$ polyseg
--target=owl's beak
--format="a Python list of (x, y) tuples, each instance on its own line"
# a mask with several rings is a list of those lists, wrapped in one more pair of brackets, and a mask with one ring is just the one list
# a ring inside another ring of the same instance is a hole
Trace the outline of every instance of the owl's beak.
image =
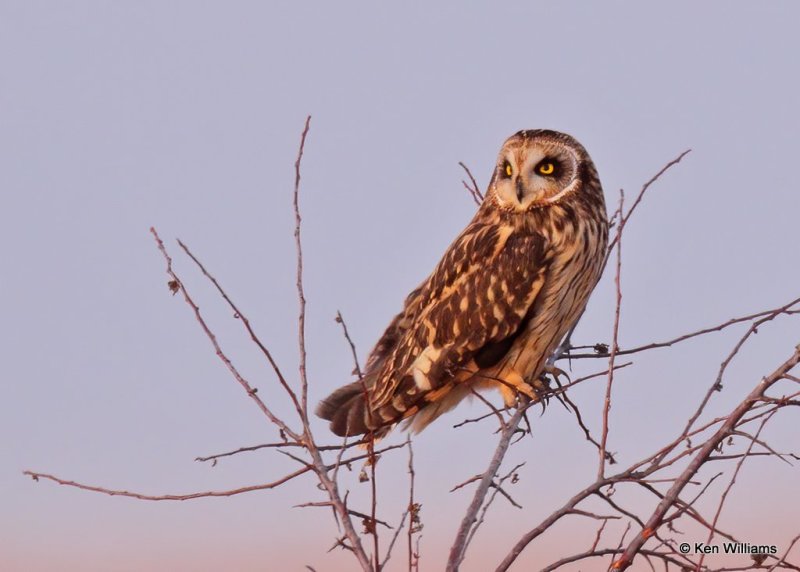
[(521, 203), (524, 195), (524, 190), (521, 178), (519, 176), (516, 181), (516, 195), (519, 202)]

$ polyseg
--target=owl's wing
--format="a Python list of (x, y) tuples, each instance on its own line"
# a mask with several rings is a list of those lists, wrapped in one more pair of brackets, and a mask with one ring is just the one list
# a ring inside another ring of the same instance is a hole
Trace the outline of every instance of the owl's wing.
[(520, 234), (509, 226), (472, 223), (452, 244), (429, 278), (406, 305), (406, 310), (393, 331), (396, 341), (390, 355), (384, 355), (371, 387), (370, 409), (377, 410), (389, 404), (400, 414), (410, 402), (407, 396), (393, 402), (394, 398), (410, 389), (417, 395), (437, 388), (474, 357), (503, 347), (503, 342), (514, 336), (525, 318), (543, 284), (548, 256), (544, 237), (537, 234)]
[(370, 373), (381, 368), (386, 359), (390, 356), (405, 333), (413, 323), (420, 304), (420, 294), (425, 284), (425, 282), (409, 294), (405, 300), (403, 310), (394, 317), (370, 353), (365, 364), (364, 373)]

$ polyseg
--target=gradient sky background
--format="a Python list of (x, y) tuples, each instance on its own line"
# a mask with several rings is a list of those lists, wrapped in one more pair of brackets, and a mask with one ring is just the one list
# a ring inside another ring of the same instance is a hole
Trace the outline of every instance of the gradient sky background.
[[(34, 469), (89, 483), (150, 493), (176, 493), (229, 488), (273, 480), (294, 467), (275, 453), (240, 455), (212, 467), (193, 462), (195, 456), (272, 440), (277, 436), (222, 367), (183, 301), (168, 294), (163, 262), (147, 230), (155, 224), (176, 256), (175, 236), (187, 242), (248, 314), (285, 369), (296, 377), (296, 312), (291, 203), (293, 164), (304, 117), (314, 115), (302, 171), (311, 397), (315, 401), (350, 378), (351, 359), (333, 316), (341, 309), (363, 357), (412, 287), (428, 273), (474, 211), (457, 162), (465, 161), (485, 187), (501, 142), (518, 129), (547, 127), (570, 132), (585, 144), (598, 166), (612, 211), (621, 187), (631, 195), (666, 162), (690, 147), (693, 152), (654, 187), (624, 235), (622, 347), (663, 339), (786, 302), (798, 295), (798, 70), (800, 5), (791, 2), (555, 3), (410, 3), (381, 8), (370, 3), (160, 2), (5, 2), (0, 3), (0, 247), (2, 255), (0, 353), (0, 569), (7, 571), (187, 571), (348, 570), (354, 566), (348, 554), (326, 553), (337, 534), (328, 511), (290, 507), (322, 498), (309, 477), (275, 491), (181, 503), (152, 503), (98, 495), (29, 480), (20, 471)], [(742, 329), (640, 357), (617, 377), (609, 443), (623, 465), (630, 464), (677, 434)], [(497, 503), (462, 569), (488, 570), (526, 530), (595, 478), (596, 453), (563, 407), (555, 403), (543, 416), (533, 415), (534, 436), (515, 447), (507, 463), (528, 461), (512, 491), (524, 510)], [(482, 409), (465, 405), (416, 439), (417, 495), (423, 506), (423, 570), (439, 570), (470, 494), (450, 487), (483, 469), (495, 444), (490, 422), (454, 431), (451, 424)], [(721, 523), (745, 541), (776, 543), (781, 551), (800, 530), (797, 499), (798, 468), (760, 457), (745, 464)], [(790, 354), (800, 335), (796, 316), (767, 325), (734, 363), (708, 414), (723, 414)], [(288, 413), (284, 399), (238, 323), (193, 268), (178, 256), (179, 269), (230, 355), (279, 411)], [(573, 517), (529, 548), (515, 570), (530, 570), (589, 546), (597, 525)], [(597, 289), (575, 341), (609, 341), (613, 310), (611, 275)], [(383, 461), (381, 517), (396, 522), (406, 500), (405, 454)], [(785, 412), (773, 421), (765, 436), (778, 448), (797, 450), (797, 413)], [(593, 429), (598, 429), (603, 382), (578, 387), (572, 394)], [(626, 507), (650, 514), (653, 498), (630, 495)], [(603, 361), (575, 363), (573, 376), (602, 369)], [(356, 505), (367, 488), (349, 477)], [(705, 508), (713, 508), (725, 482), (719, 479)], [(623, 523), (607, 537), (615, 546)], [(404, 569), (398, 552), (392, 570)]]

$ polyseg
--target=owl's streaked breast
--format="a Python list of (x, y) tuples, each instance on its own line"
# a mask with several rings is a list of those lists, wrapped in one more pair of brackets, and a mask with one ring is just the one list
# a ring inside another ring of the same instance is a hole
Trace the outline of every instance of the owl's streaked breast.
[(607, 231), (605, 227), (591, 220), (580, 219), (574, 222), (570, 222), (557, 232), (546, 232), (551, 242), (552, 256), (543, 288), (531, 310), (531, 318), (502, 361), (482, 374), (503, 380), (512, 368), (530, 383), (535, 380), (541, 373), (546, 361), (581, 314), (601, 273), (607, 242)]

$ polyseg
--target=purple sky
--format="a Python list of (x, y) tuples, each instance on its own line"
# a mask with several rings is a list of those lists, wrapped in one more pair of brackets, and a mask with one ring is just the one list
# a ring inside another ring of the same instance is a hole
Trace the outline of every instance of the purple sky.
[[(0, 244), (2, 255), (0, 353), (0, 570), (12, 572), (191, 571), (353, 570), (347, 554), (327, 553), (337, 532), (327, 510), (290, 508), (321, 497), (309, 478), (275, 491), (181, 503), (148, 503), (33, 483), (20, 472), (30, 468), (94, 484), (157, 494), (230, 488), (272, 480), (295, 468), (272, 453), (241, 455), (212, 467), (192, 461), (196, 456), (273, 440), (277, 435), (228, 375), (181, 299), (168, 295), (163, 263), (147, 230), (154, 224), (176, 256), (175, 236), (187, 242), (247, 313), (286, 371), (296, 380), (296, 312), (291, 203), (294, 160), (305, 115), (314, 115), (302, 171), (311, 397), (314, 402), (348, 379), (352, 360), (333, 317), (342, 310), (362, 356), (474, 212), (457, 161), (465, 161), (485, 187), (501, 142), (518, 129), (546, 127), (573, 133), (595, 158), (611, 211), (620, 187), (632, 196), (662, 165), (689, 147), (694, 151), (654, 187), (625, 233), (621, 346), (639, 345), (782, 304), (799, 295), (797, 184), (799, 6), (791, 2), (674, 2), (662, 7), (615, 3), (414, 3), (381, 8), (365, 3), (7, 1), (0, 4)], [(643, 356), (618, 375), (609, 441), (625, 466), (677, 435), (742, 329)], [(513, 491), (524, 511), (498, 502), (462, 568), (465, 572), (489, 570), (521, 534), (595, 478), (596, 453), (564, 408), (556, 404), (533, 417), (534, 437), (514, 447), (507, 463), (527, 462)], [(490, 422), (453, 430), (452, 424), (483, 409), (465, 405), (432, 426), (415, 441), (418, 499), (423, 503), (423, 570), (440, 570), (469, 492), (447, 490), (483, 469), (496, 442)], [(796, 497), (798, 469), (774, 460), (753, 459), (744, 468), (720, 521), (744, 540), (786, 545), (800, 530)], [(769, 324), (735, 361), (708, 415), (724, 414), (790, 353), (800, 337), (797, 317)], [(287, 403), (238, 323), (190, 264), (178, 256), (178, 268), (231, 356), (277, 410), (288, 415)], [(590, 546), (596, 524), (567, 520), (527, 551), (517, 570), (529, 570)], [(614, 310), (611, 274), (596, 290), (575, 342), (609, 341)], [(396, 523), (406, 498), (405, 455), (381, 461), (381, 516)], [(765, 435), (779, 450), (797, 447), (797, 417), (789, 412), (777, 416)], [(572, 392), (593, 431), (599, 429), (603, 382)], [(652, 498), (630, 495), (627, 507), (649, 514)], [(602, 369), (604, 362), (585, 360), (574, 365), (574, 376)], [(356, 505), (367, 498), (355, 475), (347, 478)], [(724, 483), (721, 479), (706, 505), (713, 508)], [(391, 570), (403, 569), (399, 552)]]

